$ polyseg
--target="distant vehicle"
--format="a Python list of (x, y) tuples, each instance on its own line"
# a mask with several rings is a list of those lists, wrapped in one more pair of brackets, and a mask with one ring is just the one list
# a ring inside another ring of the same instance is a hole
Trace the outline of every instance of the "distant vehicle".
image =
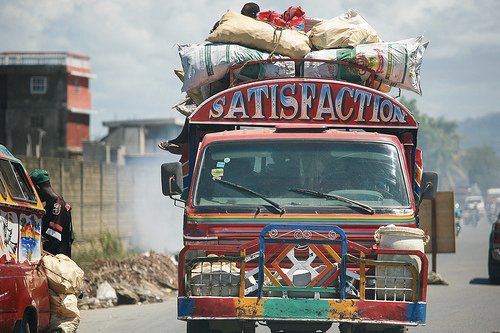
[(456, 237), (458, 237), (460, 233), (461, 229), (461, 218), (462, 216), (460, 206), (457, 202), (455, 205), (455, 217), (456, 233)]
[(50, 306), (47, 279), (45, 274), (38, 264), (41, 258), (41, 221), (44, 211), (42, 204), (20, 160), (16, 159), (4, 146), (0, 145), (0, 332), (12, 332), (16, 333), (45, 331), (48, 327), (50, 318)]
[(491, 188), (487, 190), (487, 193), (485, 199), (486, 211), (488, 215), (489, 220), (493, 222), (495, 221), (497, 216), (500, 212), (500, 188)]
[(481, 218), (485, 217), (485, 205), (483, 200), (483, 196), (475, 195), (473, 196), (469, 196), (465, 198), (465, 205), (463, 211), (463, 219), (464, 223), (469, 225), (476, 226), (481, 219)]
[(485, 209), (485, 205), (482, 196), (469, 196), (465, 198), (466, 208), (464, 209), (470, 210), (474, 209), (483, 210)]
[(500, 213), (497, 219), (492, 225), (490, 236), (488, 262), (488, 269), (490, 282), (496, 284), (500, 284)]

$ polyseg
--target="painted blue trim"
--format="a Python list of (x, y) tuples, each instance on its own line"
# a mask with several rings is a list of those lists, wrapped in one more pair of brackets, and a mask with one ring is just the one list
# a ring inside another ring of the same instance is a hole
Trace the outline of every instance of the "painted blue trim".
[(420, 324), (425, 324), (426, 320), (426, 303), (409, 303), (407, 307), (406, 314), (407, 320), (410, 322), (416, 322)]
[(190, 316), (193, 314), (194, 304), (194, 300), (190, 298), (178, 298), (178, 316), (181, 317)]

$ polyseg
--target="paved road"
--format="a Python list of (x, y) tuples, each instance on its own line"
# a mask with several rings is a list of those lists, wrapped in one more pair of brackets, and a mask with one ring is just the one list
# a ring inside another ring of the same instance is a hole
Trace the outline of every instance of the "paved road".
[[(410, 328), (409, 333), (454, 333), (458, 332), (471, 333), (500, 333), (500, 285), (489, 285), (487, 278), (487, 258), (488, 238), (490, 225), (483, 221), (476, 228), (465, 226), (457, 241), (457, 252), (453, 254), (439, 254), (437, 258), (437, 271), (449, 282), (449, 286), (431, 285), (428, 290), (427, 326)], [(166, 302), (158, 304), (124, 306), (108, 309), (82, 311), (82, 320), (78, 333), (112, 332), (137, 333), (185, 332), (185, 323), (176, 320), (176, 302), (174, 298)], [(270, 332), (266, 327), (258, 327), (257, 333)], [(336, 326), (330, 329), (328, 333), (338, 332)]]

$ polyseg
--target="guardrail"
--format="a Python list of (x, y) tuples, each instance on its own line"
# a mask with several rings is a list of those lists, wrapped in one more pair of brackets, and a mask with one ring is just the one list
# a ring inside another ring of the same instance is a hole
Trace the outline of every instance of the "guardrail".
[[(398, 250), (380, 249), (375, 246), (368, 248), (348, 240), (343, 230), (336, 226), (270, 225), (263, 229), (258, 239), (239, 245), (187, 245), (179, 254), (179, 296), (195, 297), (199, 296), (236, 297), (240, 298), (251, 297), (302, 298), (343, 300), (347, 299), (370, 300), (392, 302), (426, 302), (427, 270), (428, 264), (426, 255), (417, 250)], [(380, 255), (393, 255), (395, 259), (376, 259)], [(414, 258), (414, 260), (404, 260), (400, 258)], [(415, 259), (420, 263), (415, 265)]]

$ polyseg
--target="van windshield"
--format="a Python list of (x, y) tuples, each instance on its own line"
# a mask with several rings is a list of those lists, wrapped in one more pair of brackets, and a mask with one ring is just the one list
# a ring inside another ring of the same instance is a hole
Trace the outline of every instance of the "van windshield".
[[(203, 154), (194, 191), (194, 207), (208, 208), (212, 211), (225, 211), (229, 209), (250, 210), (266, 207), (266, 200), (272, 200), (288, 212), (329, 211), (337, 209), (355, 213), (359, 212), (354, 206), (340, 200), (332, 200), (332, 196), (324, 195), (311, 195), (311, 191), (322, 194), (331, 194), (349, 199), (376, 209), (397, 208), (408, 208), (410, 204), (408, 189), (404, 180), (401, 159), (395, 146), (386, 143), (307, 140), (308, 141), (283, 140), (271, 142), (255, 141), (243, 142), (219, 142), (207, 146)], [(232, 186), (227, 186), (226, 182), (239, 185), (251, 191), (242, 190)]]
[(29, 183), (27, 177), (23, 168), (19, 163), (13, 162), (6, 160), (0, 159), (0, 177), (4, 179), (6, 185), (11, 197), (17, 200), (27, 201), (36, 203), (37, 199), (33, 189)]

